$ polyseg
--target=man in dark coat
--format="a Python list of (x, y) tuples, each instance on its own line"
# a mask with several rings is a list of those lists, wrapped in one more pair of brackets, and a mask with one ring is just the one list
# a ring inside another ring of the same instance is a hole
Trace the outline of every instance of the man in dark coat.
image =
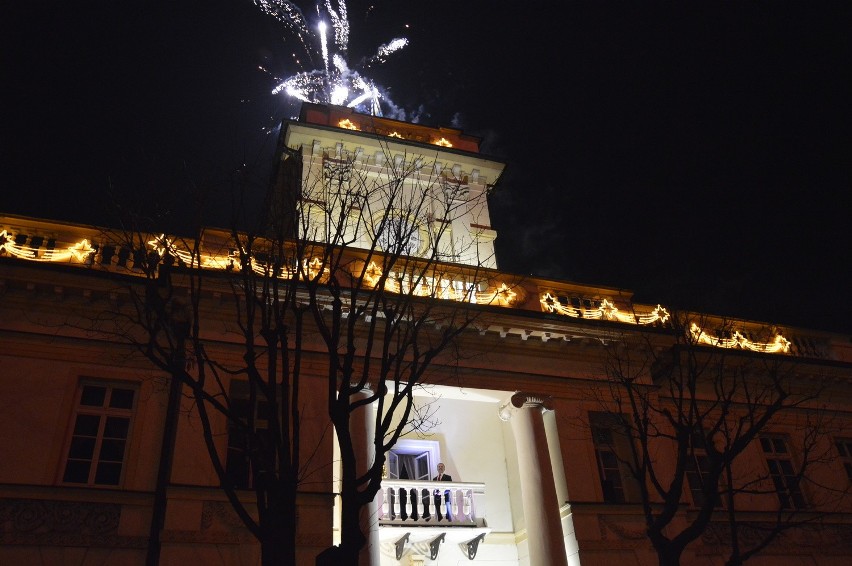
[[(441, 511), (443, 506), (445, 509), (445, 516), (448, 521), (452, 521), (451, 507), (450, 502), (450, 490), (444, 490), (444, 504), (442, 507), (441, 503), (440, 490), (434, 490), (434, 496), (435, 506), (437, 517), (439, 521), (443, 519)], [(437, 475), (433, 477), (433, 481), (441, 481), (452, 482), (453, 480), (451, 476), (445, 473), (445, 466), (442, 462), (437, 465)]]

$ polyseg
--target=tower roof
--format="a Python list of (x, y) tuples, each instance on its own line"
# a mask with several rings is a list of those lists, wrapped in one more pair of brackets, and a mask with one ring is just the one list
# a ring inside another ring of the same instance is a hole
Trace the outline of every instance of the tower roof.
[(443, 127), (433, 127), (355, 112), (352, 108), (312, 103), (302, 103), (299, 122), (307, 124), (332, 127), (363, 132), (425, 144), (430, 144), (472, 153), (479, 153), (481, 138), (463, 133), (462, 130)]

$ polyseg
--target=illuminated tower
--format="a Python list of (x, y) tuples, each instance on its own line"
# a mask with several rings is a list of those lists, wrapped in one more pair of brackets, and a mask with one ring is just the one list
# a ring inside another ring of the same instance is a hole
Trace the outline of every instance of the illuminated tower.
[[(504, 164), (479, 154), (480, 139), (454, 129), (430, 127), (356, 113), (349, 108), (304, 103), (299, 120), (285, 123), (281, 136), (282, 146), (299, 153), (301, 166), (300, 193), (290, 196), (289, 202), (297, 207), (300, 237), (315, 241), (389, 252), (396, 245), (403, 255), (426, 257), (464, 265), (497, 268), (493, 244), (497, 234), (491, 227), (486, 196), (503, 171)], [(292, 155), (284, 150), (282, 160)]]

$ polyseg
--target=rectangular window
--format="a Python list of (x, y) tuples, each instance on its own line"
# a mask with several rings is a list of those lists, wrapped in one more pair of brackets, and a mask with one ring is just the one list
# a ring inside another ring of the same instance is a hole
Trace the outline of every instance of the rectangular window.
[(93, 382), (85, 382), (80, 385), (77, 394), (74, 424), (68, 450), (62, 482), (75, 484), (115, 486), (120, 484), (136, 400), (136, 388), (130, 385)]
[[(705, 488), (713, 492), (717, 491), (716, 487), (708, 486), (710, 465), (703, 436), (699, 434), (695, 434), (692, 439), (691, 452), (687, 455), (686, 470), (686, 477), (691, 494), (694, 506), (698, 507), (702, 507), (706, 501)], [(721, 506), (721, 499), (716, 493), (714, 506)]]
[(637, 494), (637, 484), (631, 475), (626, 464), (631, 458), (630, 439), (622, 430), (615, 415), (593, 411), (590, 415), (590, 423), (596, 459), (603, 495), (604, 501), (608, 503), (622, 503), (634, 500)]
[(792, 458), (785, 438), (778, 436), (761, 436), (760, 441), (762, 449), (766, 458), (770, 475), (782, 509), (805, 508), (806, 504), (799, 485), (799, 479), (795, 473)]
[[(226, 462), (226, 474), (234, 486), (239, 489), (249, 489), (252, 485), (252, 477), (256, 471), (253, 466), (257, 466), (269, 452), (271, 437), (269, 429), (270, 403), (259, 394), (254, 407), (251, 406), (249, 383), (245, 381), (233, 380), (230, 385), (230, 402), (229, 407), (232, 417), (228, 421), (228, 450)], [(254, 430), (250, 432), (248, 425), (250, 416), (254, 417)]]
[(848, 439), (839, 439), (834, 442), (840, 456), (841, 462), (844, 467), (848, 480), (852, 483), (852, 440)]
[(610, 503), (625, 503), (624, 487), (613, 439), (613, 430), (604, 427), (593, 426), (592, 431), (595, 447), (598, 468), (605, 502)]

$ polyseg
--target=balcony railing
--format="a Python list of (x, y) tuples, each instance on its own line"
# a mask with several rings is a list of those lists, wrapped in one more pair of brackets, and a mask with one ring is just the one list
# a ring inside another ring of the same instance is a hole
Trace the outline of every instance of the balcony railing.
[(448, 526), (485, 527), (485, 484), (469, 482), (445, 482), (385, 479), (382, 484), (379, 502), (379, 519), (381, 525), (406, 526)]

